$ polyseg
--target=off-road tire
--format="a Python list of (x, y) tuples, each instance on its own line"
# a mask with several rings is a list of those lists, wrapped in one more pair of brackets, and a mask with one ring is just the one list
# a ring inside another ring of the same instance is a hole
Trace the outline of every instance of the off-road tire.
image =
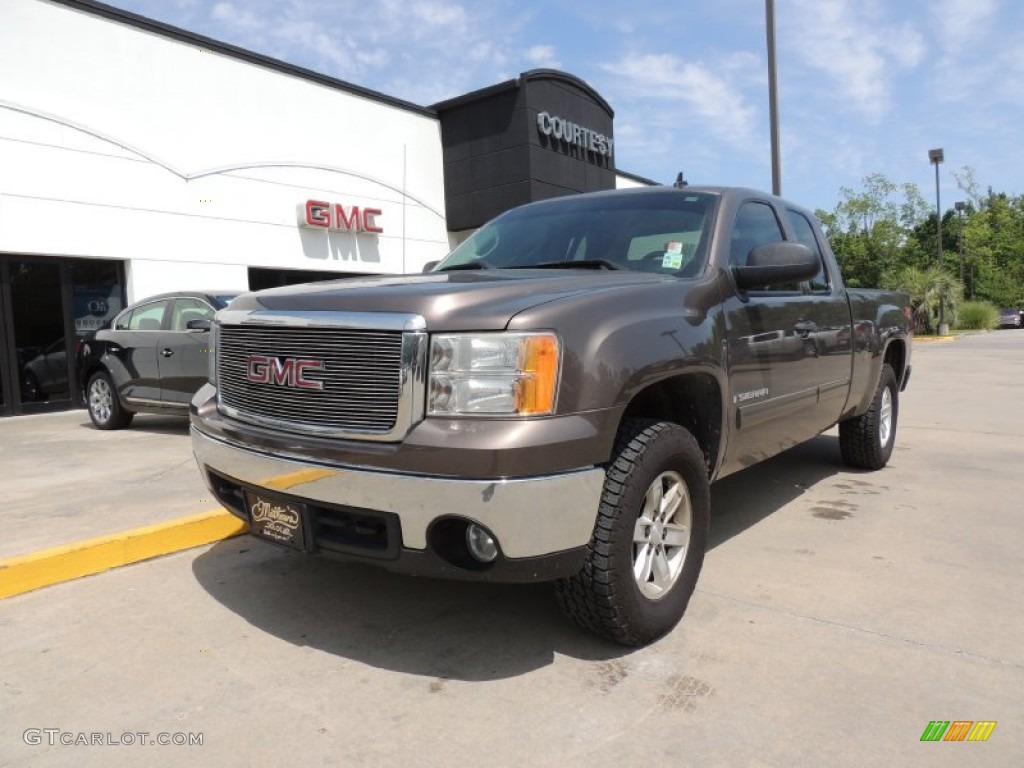
[[(675, 424), (647, 419), (630, 419), (620, 429), (612, 459), (608, 467), (594, 531), (588, 546), (585, 564), (580, 573), (556, 582), (555, 595), (562, 610), (581, 627), (627, 647), (645, 645), (670, 631), (681, 619), (696, 585), (706, 549), (710, 512), (709, 484), (705, 456), (689, 431)], [(654, 599), (644, 594), (633, 569), (638, 556), (634, 540), (647, 494), (656, 480), (666, 476), (681, 478), (689, 503), (689, 537), (677, 575), (660, 597)]]
[(861, 415), (839, 423), (839, 442), (843, 461), (850, 466), (870, 470), (878, 470), (886, 466), (893, 452), (898, 421), (899, 389), (896, 376), (890, 364), (883, 364), (877, 387), (868, 410)]
[(98, 371), (90, 377), (86, 390), (86, 406), (91, 420), (95, 427), (102, 430), (112, 430), (125, 428), (130, 424), (134, 416), (134, 412), (125, 409), (121, 404), (110, 375), (105, 371)]

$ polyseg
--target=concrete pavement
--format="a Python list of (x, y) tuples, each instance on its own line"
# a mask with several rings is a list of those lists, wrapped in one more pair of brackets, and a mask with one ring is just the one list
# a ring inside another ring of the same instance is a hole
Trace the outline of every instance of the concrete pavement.
[[(1024, 332), (999, 332), (915, 348), (912, 386), (902, 400), (897, 449), (891, 465), (880, 473), (856, 473), (841, 466), (834, 437), (826, 435), (714, 486), (711, 548), (689, 612), (675, 632), (649, 648), (628, 652), (582, 634), (561, 618), (545, 588), (429, 582), (291, 554), (250, 538), (234, 539), (0, 601), (0, 765), (449, 765), (470, 760), (486, 766), (756, 765), (1019, 765), (1023, 756), (1024, 615), (1016, 606), (1024, 587), (1024, 559), (1020, 542), (1020, 468), (1024, 459)], [(126, 733), (203, 733), (203, 746), (25, 744), (26, 728), (122, 737)], [(166, 512), (192, 512), (208, 500), (189, 457), (184, 428), (161, 450), (184, 461), (170, 470)], [(921, 743), (920, 736), (932, 720), (991, 720), (999, 723), (986, 743)], [(85, 492), (72, 524), (103, 514), (101, 480)], [(153, 471), (139, 471), (125, 497), (145, 502), (157, 484)], [(11, 478), (6, 427), (0, 422), (5, 476)], [(108, 453), (129, 433), (101, 434)], [(56, 484), (62, 463), (47, 464)], [(38, 514), (60, 517), (43, 502)], [(49, 439), (61, 444), (57, 425)]]

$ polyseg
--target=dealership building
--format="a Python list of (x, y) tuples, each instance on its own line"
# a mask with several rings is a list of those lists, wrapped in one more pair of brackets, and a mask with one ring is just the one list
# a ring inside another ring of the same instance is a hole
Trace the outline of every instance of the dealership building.
[(338, 277), (419, 272), (426, 262), (439, 259), (486, 220), (514, 206), (559, 195), (654, 183), (616, 169), (612, 107), (585, 82), (567, 73), (542, 69), (435, 105), (417, 105), (89, 0), (2, 0), (0, 16), (0, 416), (81, 406), (72, 366), (76, 340), (105, 323), (127, 304), (166, 290), (240, 291)]

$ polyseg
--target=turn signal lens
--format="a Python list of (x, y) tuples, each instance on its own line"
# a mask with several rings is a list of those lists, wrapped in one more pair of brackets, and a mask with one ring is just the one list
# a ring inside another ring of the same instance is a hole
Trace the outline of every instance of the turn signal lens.
[(524, 338), (523, 370), (524, 376), (521, 381), (516, 404), (518, 413), (526, 415), (546, 414), (553, 411), (558, 367), (558, 344), (554, 335), (538, 335)]

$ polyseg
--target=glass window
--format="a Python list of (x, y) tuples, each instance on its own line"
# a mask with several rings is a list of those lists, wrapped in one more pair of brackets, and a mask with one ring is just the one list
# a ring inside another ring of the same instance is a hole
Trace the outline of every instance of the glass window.
[(131, 311), (126, 312), (118, 318), (115, 324), (115, 330), (127, 330), (131, 321), (132, 313)]
[(70, 392), (60, 268), (57, 263), (24, 261), (10, 263), (11, 312), (13, 319), (13, 337), (19, 377), (20, 400), (22, 404), (69, 400)]
[(201, 319), (212, 320), (215, 312), (211, 306), (199, 299), (187, 298), (180, 298), (175, 300), (170, 326), (170, 330), (179, 332), (188, 330), (188, 322)]
[(750, 251), (760, 245), (784, 241), (784, 237), (773, 209), (765, 203), (751, 201), (742, 204), (737, 214), (731, 235), (730, 256), (730, 263), (735, 266), (746, 266)]
[(161, 329), (165, 312), (169, 301), (159, 301), (136, 307), (127, 322), (127, 330), (136, 331), (157, 331)]
[(114, 316), (124, 308), (123, 298), (123, 281), (121, 275), (122, 267), (119, 261), (77, 260), (70, 267), (71, 273), (75, 335), (81, 337), (106, 326)]
[(796, 237), (796, 241), (808, 247), (818, 258), (820, 264), (818, 274), (809, 281), (810, 292), (830, 292), (830, 286), (827, 272), (825, 268), (822, 254), (812, 226), (806, 217), (799, 212), (787, 209), (787, 217)]
[(455, 249), (438, 267), (442, 270), (459, 267), (510, 268), (552, 267), (574, 262), (606, 262), (620, 269), (657, 272), (684, 277), (695, 276), (705, 262), (709, 235), (717, 198), (703, 193), (688, 194), (670, 190), (654, 194), (563, 197), (515, 209), (488, 223)]

